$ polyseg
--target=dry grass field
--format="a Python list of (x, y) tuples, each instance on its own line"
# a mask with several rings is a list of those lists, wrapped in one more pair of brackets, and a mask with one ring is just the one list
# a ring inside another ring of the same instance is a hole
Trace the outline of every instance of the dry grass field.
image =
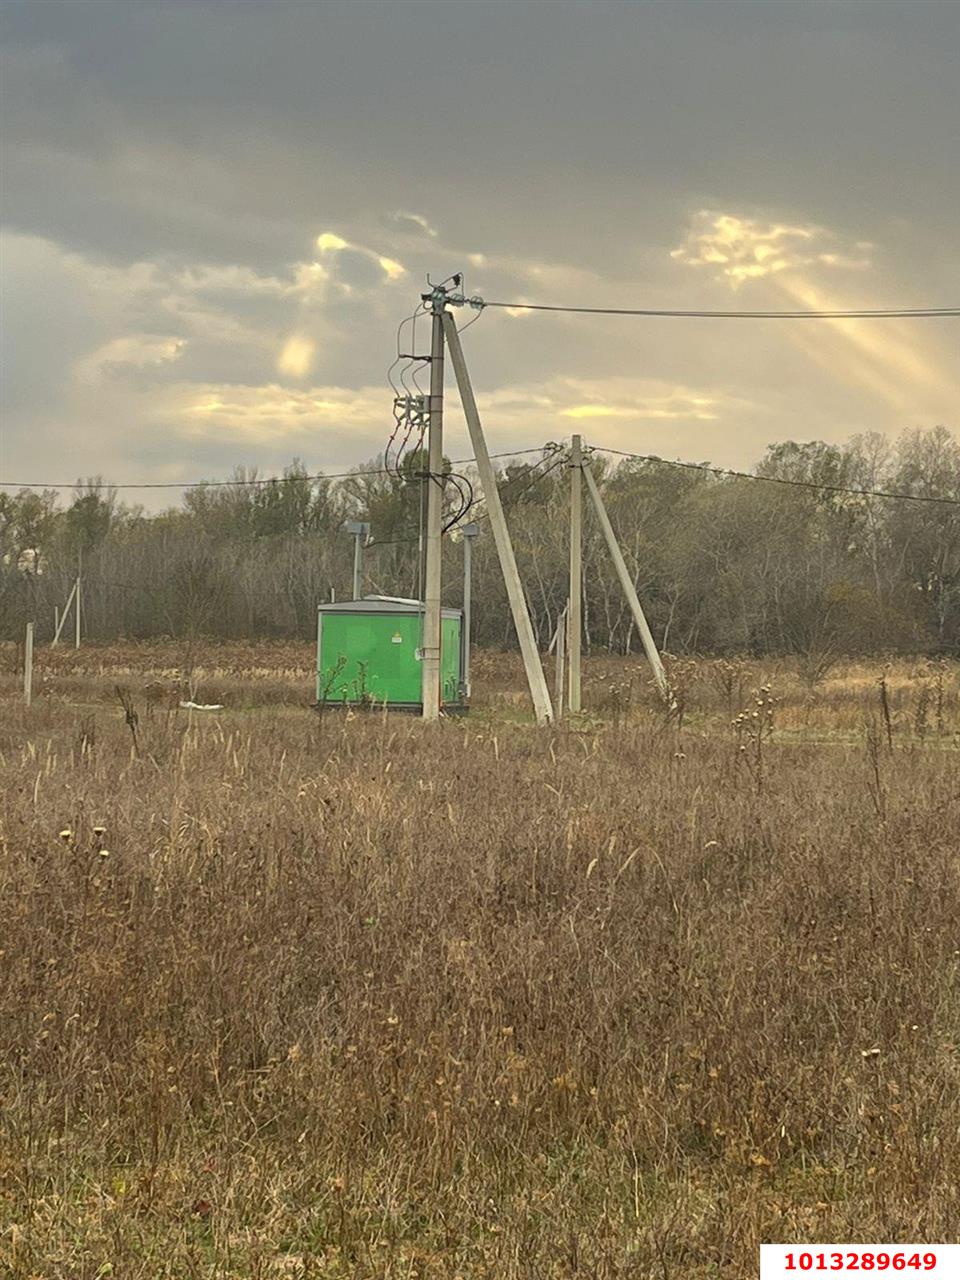
[[(539, 732), (529, 724), (515, 657), (479, 655), (475, 714), (428, 729), (407, 717), (310, 711), (310, 645), (222, 646), (188, 652), (175, 644), (39, 652), (34, 707), (20, 705), (13, 649), (0, 650), (0, 1269), (21, 1280), (196, 1280), (634, 1277), (753, 1277), (760, 1241), (940, 1241), (957, 1239), (960, 1144), (960, 671), (954, 663), (840, 664), (817, 683), (786, 662), (672, 662), (678, 713), (661, 712), (638, 661), (591, 660), (583, 721)], [(208, 715), (175, 709), (184, 692), (226, 710)]]

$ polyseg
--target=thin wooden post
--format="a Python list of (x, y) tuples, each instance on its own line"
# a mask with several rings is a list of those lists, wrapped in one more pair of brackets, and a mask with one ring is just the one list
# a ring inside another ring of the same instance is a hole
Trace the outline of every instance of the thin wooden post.
[(490, 459), (454, 318), (447, 311), (443, 316), (444, 333), (454, 369), (492, 529), (537, 720), (539, 724), (551, 723), (553, 713), (550, 696), (517, 566), (511, 539), (504, 515), (494, 470)]
[(592, 500), (620, 582), (642, 641), (645, 652), (652, 669), (657, 686), (664, 698), (669, 698), (668, 684), (661, 659), (641, 606), (634, 583), (630, 575), (597, 485), (588, 464), (582, 468), (588, 492)]
[(33, 656), (34, 640), (34, 622), (27, 622), (26, 627), (24, 658), (24, 700), (27, 707), (31, 707), (32, 697)]
[(556, 661), (554, 707), (555, 713), (559, 720), (563, 714), (565, 677), (566, 673), (565, 667), (567, 644), (567, 632), (569, 625), (569, 600), (558, 620), (556, 635)]
[(573, 435), (570, 463), (570, 555), (568, 617), (569, 637), (569, 707), (571, 714), (579, 714), (581, 710), (581, 653), (582, 619), (582, 441), (581, 435)]
[(81, 579), (78, 575), (76, 582), (74, 608), (75, 630), (75, 649), (79, 650), (81, 643)]

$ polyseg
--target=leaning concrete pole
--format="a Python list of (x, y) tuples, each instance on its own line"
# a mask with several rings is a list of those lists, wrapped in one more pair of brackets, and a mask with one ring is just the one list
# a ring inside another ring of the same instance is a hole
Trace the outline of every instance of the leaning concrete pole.
[(641, 607), (634, 583), (628, 570), (597, 485), (589, 465), (585, 465), (582, 470), (588, 492), (593, 502), (615, 568), (654, 675), (657, 686), (664, 698), (669, 698), (667, 681), (661, 658)]
[(520, 646), (537, 721), (540, 725), (550, 723), (553, 717), (551, 701), (516, 563), (515, 555), (503, 511), (495, 475), (485, 440), (457, 329), (452, 315), (448, 312), (443, 315), (444, 334), (456, 377), (503, 576), (514, 623)]
[(442, 424), (443, 412), (445, 295), (437, 294), (432, 297), (432, 324), (430, 382), (430, 407), (428, 425), (427, 504), (426, 517), (423, 630), (421, 640), (422, 680), (422, 717), (424, 721), (438, 721), (440, 712), (441, 633), (441, 584), (443, 465)]

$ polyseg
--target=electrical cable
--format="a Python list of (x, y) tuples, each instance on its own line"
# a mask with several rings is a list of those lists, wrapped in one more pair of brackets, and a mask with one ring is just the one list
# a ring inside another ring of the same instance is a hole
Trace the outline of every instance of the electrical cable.
[(462, 334), (480, 319), (484, 310), (481, 306), (476, 309), (476, 314), (466, 323), (458, 327), (457, 330), (458, 335)]
[[(566, 451), (559, 446), (554, 446), (539, 462), (530, 464), (523, 477), (515, 477), (507, 481), (507, 486), (517, 479), (523, 479), (528, 482), (517, 491), (506, 494), (512, 506), (518, 503), (524, 494), (528, 492), (538, 483), (567, 461)], [(489, 519), (489, 513), (485, 511), (476, 517), (477, 524)], [(532, 474), (548, 460), (551, 464), (538, 474)], [(505, 490), (501, 490), (501, 500), (505, 494)]]
[(743, 319), (865, 319), (888, 318), (960, 318), (960, 307), (938, 307), (814, 310), (748, 310), (668, 309), (595, 307), (537, 304), (521, 302), (485, 301), (476, 298), (470, 304), (483, 309), (493, 307), (505, 309), (575, 314), (612, 315), (657, 318)]
[[(384, 450), (384, 466), (398, 481), (402, 479), (401, 463), (415, 425), (415, 415), (414, 408), (417, 395), (423, 395), (417, 376), (419, 364), (430, 361), (428, 357), (416, 355), (416, 319), (425, 309), (425, 304), (421, 301), (413, 313), (401, 320), (398, 326), (396, 340), (397, 356), (387, 370), (387, 378), (394, 395), (394, 426)], [(403, 355), (403, 329), (407, 323), (411, 324), (410, 355)], [(397, 447), (395, 455), (391, 456), (391, 451), (405, 422), (406, 430)], [(411, 368), (415, 393), (411, 393), (406, 377)], [(393, 375), (399, 364), (399, 388), (395, 382)]]
[(596, 445), (592, 451), (613, 455), (635, 460), (753, 481), (771, 483), (817, 491), (839, 493), (855, 496), (960, 506), (960, 499), (955, 498), (916, 494), (900, 491), (872, 490), (744, 472), (702, 464), (660, 458), (654, 455), (643, 455)]
[[(354, 478), (358, 476), (379, 474), (386, 475), (393, 474), (391, 469), (384, 467), (325, 474), (321, 472), (302, 475), (263, 477), (244, 479), (185, 481), (181, 482), (139, 482), (121, 483), (101, 482), (102, 488), (115, 491), (128, 490), (162, 490), (208, 488), (254, 487), (307, 480), (312, 482)], [(36, 489), (73, 489), (86, 487), (82, 481), (62, 482), (26, 482), (0, 480), (0, 488)], [(493, 458), (517, 457), (542, 452), (542, 446), (526, 449), (505, 451), (489, 455)], [(476, 458), (472, 456), (453, 460), (453, 465), (464, 465), (475, 462)]]
[(442, 533), (446, 533), (464, 521), (475, 503), (474, 489), (468, 477), (459, 473), (449, 472), (445, 478), (452, 482), (460, 497), (461, 503), (459, 510), (445, 522), (442, 528)]

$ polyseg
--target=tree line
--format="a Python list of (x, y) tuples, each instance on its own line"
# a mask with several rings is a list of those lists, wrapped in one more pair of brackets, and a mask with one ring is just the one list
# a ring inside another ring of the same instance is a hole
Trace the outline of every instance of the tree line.
[[(960, 652), (960, 505), (887, 499), (844, 491), (870, 489), (960, 500), (960, 443), (949, 430), (941, 427), (906, 432), (896, 441), (871, 433), (840, 444), (781, 442), (768, 448), (749, 479), (653, 460), (612, 460), (600, 452), (589, 458), (655, 636), (665, 650), (676, 653), (801, 654), (815, 661), (836, 653)], [(55, 608), (62, 608), (79, 570), (82, 577), (83, 633), (90, 640), (185, 638), (306, 638), (314, 635), (317, 603), (351, 595), (354, 540), (342, 529), (347, 520), (367, 520), (372, 530), (364, 558), (364, 592), (418, 597), (425, 459), (413, 452), (393, 471), (379, 458), (341, 479), (316, 478), (296, 460), (274, 481), (238, 470), (231, 485), (212, 483), (186, 490), (179, 505), (152, 515), (126, 503), (96, 477), (80, 483), (66, 503), (53, 491), (0, 492), (0, 638), (17, 640), (32, 619), (39, 643), (52, 638)], [(548, 445), (537, 459), (511, 462), (500, 473), (502, 497), (539, 642), (548, 645), (567, 598), (569, 475), (566, 453)], [(587, 649), (631, 652), (640, 646), (596, 521), (585, 499), (583, 616)], [(492, 537), (480, 498), (465, 516), (478, 523), (473, 580), (475, 639), (482, 646), (509, 647), (515, 640)], [(455, 524), (444, 539), (444, 598), (450, 606), (462, 603), (462, 544)], [(464, 481), (448, 475), (443, 484), (449, 520), (454, 522), (477, 480), (467, 470)], [(761, 479), (799, 482), (812, 488), (765, 482)]]

